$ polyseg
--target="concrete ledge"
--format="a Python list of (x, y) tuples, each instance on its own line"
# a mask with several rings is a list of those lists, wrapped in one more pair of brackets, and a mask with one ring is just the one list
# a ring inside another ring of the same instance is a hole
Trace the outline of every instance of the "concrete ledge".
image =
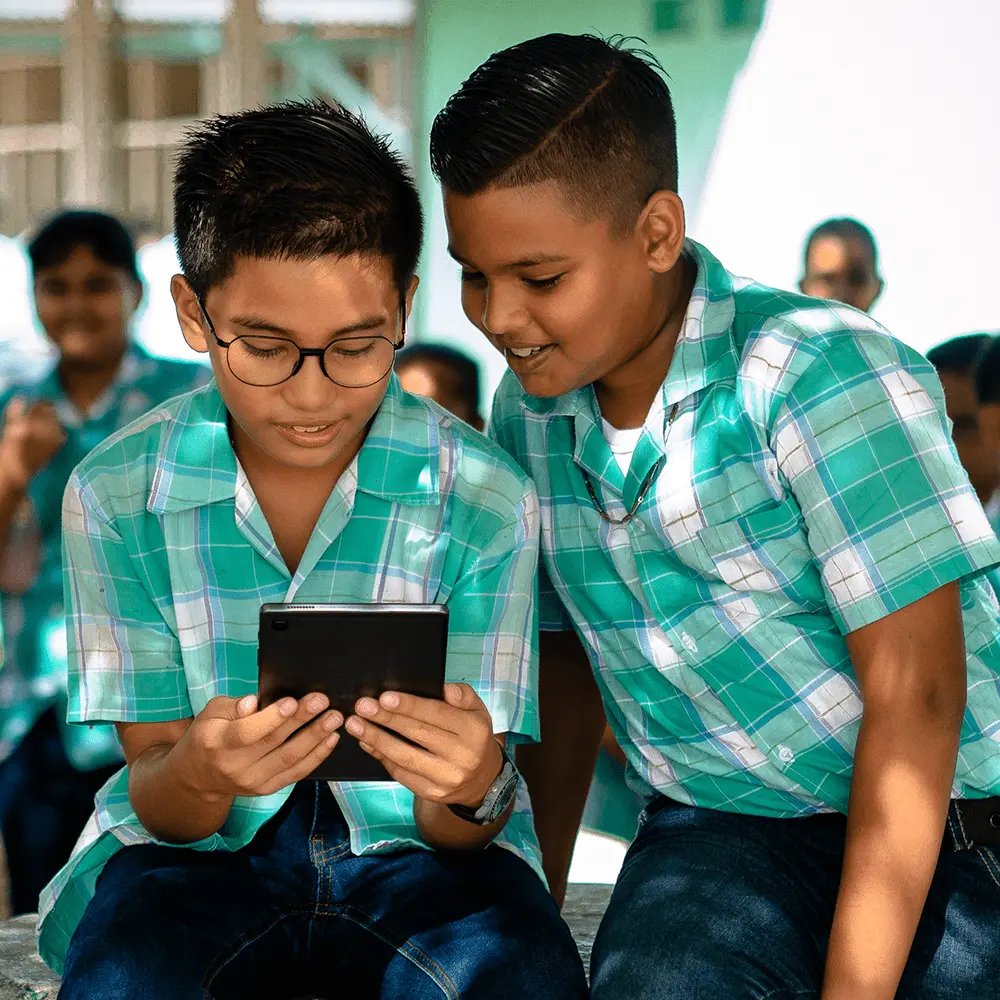
[(35, 936), (35, 915), (20, 917), (0, 923), (0, 1000), (55, 1000), (58, 992), (58, 977), (46, 967), (37, 954)]
[[(35, 916), (29, 915), (0, 922), (0, 1000), (55, 1000), (58, 993), (58, 978), (44, 964), (38, 956), (35, 945)], [(572, 931), (585, 965), (589, 968), (590, 953), (598, 926), (609, 901), (612, 885), (571, 884), (568, 889), (563, 914)]]

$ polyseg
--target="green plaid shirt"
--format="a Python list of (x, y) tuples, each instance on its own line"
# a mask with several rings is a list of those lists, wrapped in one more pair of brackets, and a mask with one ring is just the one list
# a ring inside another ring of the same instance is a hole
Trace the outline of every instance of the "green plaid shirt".
[[(613, 729), (628, 758), (633, 788), (710, 808), (781, 818), (846, 808), (862, 705), (844, 637), (955, 580), (960, 582), (968, 655), (968, 699), (954, 788), (958, 796), (1000, 795), (1000, 609), (982, 573), (1000, 560), (1000, 547), (952, 448), (939, 381), (928, 362), (854, 309), (777, 291), (731, 275), (703, 247), (689, 241), (686, 251), (698, 266), (696, 285), (668, 375), (646, 419), (628, 474), (623, 476), (602, 434), (600, 414), (592, 386), (552, 399), (527, 397), (509, 372), (496, 396), (490, 433), (535, 478), (541, 505), (542, 566), (539, 611), (543, 629), (576, 628), (589, 655)], [(633, 505), (649, 470), (666, 460), (633, 521), (619, 527), (602, 520), (587, 493), (586, 476), (611, 517), (621, 519)]]
[[(240, 697), (257, 692), (257, 616), (262, 602), (429, 603), (449, 607), (448, 679), (470, 683), (490, 709), (495, 729), (513, 741), (538, 739), (535, 583), (538, 552), (538, 503), (531, 482), (497, 447), (434, 404), (402, 392), (394, 375), (363, 447), (330, 495), (294, 575), (290, 576), (229, 441), (225, 406), (214, 384), (180, 398), (109, 439), (76, 469), (65, 494), (64, 519), (70, 674), (70, 721), (154, 722), (192, 717), (217, 695)], [(40, 951), (57, 970), (103, 866), (121, 846), (154, 842), (130, 807), (125, 768), (98, 793), (97, 808), (70, 861), (41, 896)], [(391, 781), (330, 784), (349, 826), (352, 849), (357, 855), (424, 847), (412, 816), (413, 794)], [(200, 850), (239, 850), (286, 801), (290, 788), (268, 797), (238, 798), (220, 832), (189, 847)], [(527, 796), (521, 789), (513, 814), (497, 841), (541, 870)]]
[[(150, 409), (208, 380), (208, 368), (198, 364), (154, 358), (135, 344), (125, 356), (114, 381), (83, 417), (65, 395), (55, 369), (36, 382), (17, 384), (0, 397), (0, 414), (15, 394), (31, 402), (44, 400), (53, 403), (66, 434), (66, 442), (30, 483), (25, 504), (10, 537), (7, 570), (0, 585), (5, 655), (0, 677), (0, 762), (11, 754), (43, 713), (55, 704), (61, 717), (65, 715), (66, 647), (63, 606), (61, 523), (61, 499), (72, 470), (96, 445)], [(113, 731), (106, 727), (63, 730), (66, 753), (76, 767), (84, 771), (121, 760), (121, 751)]]

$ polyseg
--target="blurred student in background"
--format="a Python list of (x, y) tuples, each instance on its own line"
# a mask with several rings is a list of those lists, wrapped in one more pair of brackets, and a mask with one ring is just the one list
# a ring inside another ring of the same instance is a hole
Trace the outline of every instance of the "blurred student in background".
[(800, 281), (800, 289), (804, 294), (818, 298), (838, 301), (869, 313), (883, 290), (883, 283), (879, 269), (877, 245), (870, 229), (855, 219), (847, 218), (828, 219), (813, 229), (807, 238), (804, 251), (803, 276)]
[[(975, 380), (980, 431), (985, 446), (995, 463), (1000, 464), (1000, 331), (988, 336), (988, 342), (978, 359)], [(999, 488), (985, 505), (986, 512), (995, 531), (1000, 530), (1000, 490)]]
[(993, 339), (987, 334), (972, 334), (954, 338), (933, 348), (927, 353), (927, 357), (937, 370), (944, 391), (947, 416), (952, 425), (951, 434), (960, 460), (981, 503), (986, 507), (1000, 486), (1000, 470), (998, 466), (997, 445), (983, 434), (976, 385), (978, 363)]
[(446, 346), (433, 344), (418, 344), (401, 350), (396, 361), (396, 372), (405, 391), (431, 399), (476, 429), (482, 431), (485, 425), (480, 410), (480, 375), (478, 365), (472, 358), (460, 351)]
[(191, 389), (207, 378), (207, 370), (197, 364), (154, 359), (130, 341), (130, 323), (144, 293), (131, 235), (114, 217), (91, 211), (66, 211), (55, 216), (41, 228), (28, 245), (37, 318), (59, 355), (50, 371), (40, 379), (22, 380), (0, 395), (0, 599), (4, 641), (4, 661), (0, 674), (0, 831), (7, 851), (13, 913), (35, 911), (40, 891), (65, 861), (92, 810), (95, 791), (120, 767), (121, 755), (112, 727), (70, 728), (65, 725), (65, 645), (61, 551), (61, 502), (72, 469), (102, 440), (168, 398)]

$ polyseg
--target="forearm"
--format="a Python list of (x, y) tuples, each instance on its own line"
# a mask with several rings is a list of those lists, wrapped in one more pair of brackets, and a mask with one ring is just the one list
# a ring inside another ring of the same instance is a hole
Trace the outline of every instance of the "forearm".
[(535, 827), (542, 853), (544, 870), (553, 896), (560, 905), (564, 899), (571, 858), (593, 775), (605, 723), (603, 704), (587, 658), (574, 633), (542, 633), (541, 643), (539, 694), (541, 722), (541, 743), (517, 747), (517, 764), (531, 796)]
[(178, 744), (150, 746), (129, 765), (129, 798), (138, 818), (145, 828), (157, 838), (168, 843), (183, 844), (196, 842), (217, 833), (227, 819), (234, 800), (234, 796), (211, 794), (200, 791), (185, 767), (184, 751)]
[(0, 555), (4, 552), (9, 537), (10, 531), (18, 510), (25, 496), (26, 490), (23, 485), (13, 482), (0, 471)]
[(437, 849), (475, 851), (487, 847), (504, 828), (513, 808), (513, 804), (496, 822), (483, 826), (468, 822), (455, 815), (446, 805), (431, 802), (415, 796), (414, 801), (414, 817), (421, 836), (428, 845)]
[(959, 697), (947, 709), (927, 698), (916, 707), (903, 697), (879, 710), (866, 706), (857, 744), (841, 883), (828, 950), (823, 1000), (893, 1000), (908, 956), (940, 853), (954, 774), (964, 700)]

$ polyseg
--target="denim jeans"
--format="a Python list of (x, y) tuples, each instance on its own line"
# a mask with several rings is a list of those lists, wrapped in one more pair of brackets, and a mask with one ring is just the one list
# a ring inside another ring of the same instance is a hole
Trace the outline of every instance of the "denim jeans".
[(413, 851), (358, 857), (350, 853), (347, 825), (326, 784), (303, 782), (297, 786), (288, 802), (245, 849), (235, 852), (204, 852), (154, 845), (126, 847), (108, 862), (69, 949), (59, 1000), (165, 1000), (321, 998), (404, 1000), (495, 1000), (515, 998), (582, 1000), (588, 995), (583, 967), (569, 931), (539, 877), (519, 857), (495, 845), (478, 852)]
[[(645, 810), (638, 835), (628, 854), (592, 951), (592, 995), (595, 1000), (781, 1000), (819, 998), (845, 843), (846, 818), (836, 813), (798, 819), (773, 819), (731, 814), (677, 804), (660, 797)], [(942, 854), (897, 996), (898, 1000), (996, 1000), (1000, 995), (1000, 864), (993, 851), (968, 844), (952, 803)]]

